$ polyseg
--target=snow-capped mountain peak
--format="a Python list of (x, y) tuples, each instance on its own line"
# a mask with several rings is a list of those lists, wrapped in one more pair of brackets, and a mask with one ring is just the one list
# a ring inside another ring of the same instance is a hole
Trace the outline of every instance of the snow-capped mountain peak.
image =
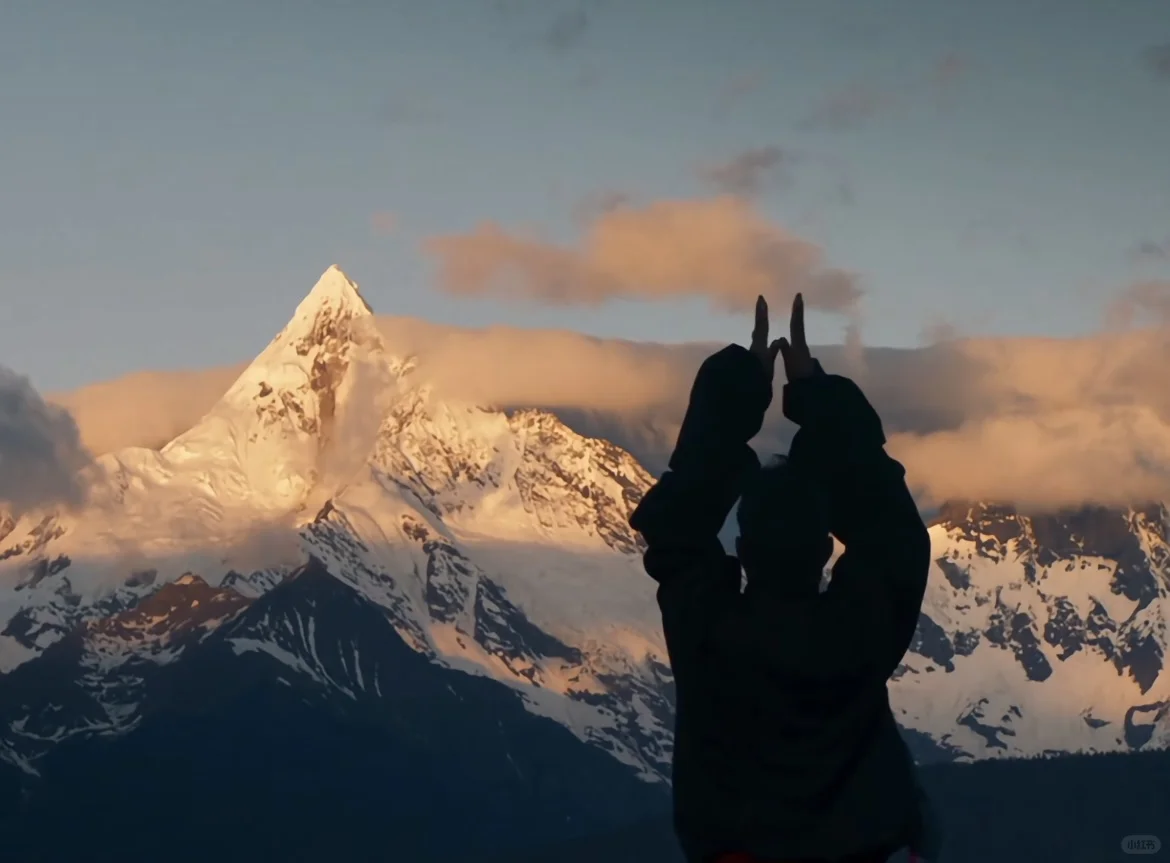
[(315, 349), (326, 348), (339, 349), (348, 342), (369, 343), (373, 329), (366, 324), (372, 324), (373, 312), (356, 285), (337, 265), (332, 265), (322, 275), (294, 311), (293, 316), (265, 351), (257, 359), (257, 363), (268, 354), (269, 358), (290, 348), (299, 356), (308, 357)]
[[(337, 467), (350, 460), (334, 457), (343, 450), (347, 453), (372, 446), (377, 423), (368, 421), (390, 377), (390, 366), (370, 308), (355, 284), (335, 265), (327, 270), (297, 308), (291, 320), (247, 368), (202, 421), (162, 450), (162, 455), (174, 466), (190, 469), (204, 463), (208, 476), (218, 474), (228, 483), (227, 498), (246, 498), (250, 507), (279, 512), (313, 507), (326, 499), (346, 477), (337, 475)], [(330, 489), (318, 487), (326, 479), (332, 480)]]
[(359, 286), (345, 274), (338, 265), (334, 264), (328, 267), (299, 305), (293, 316), (293, 322), (308, 318), (309, 314), (315, 315), (316, 311), (325, 306), (330, 306), (338, 310), (349, 310), (350, 316), (368, 316), (374, 313), (362, 295)]
[(331, 266), (306, 295), (290, 320), (198, 423), (159, 451), (131, 448), (102, 456), (91, 469), (89, 501), (81, 512), (28, 512), (0, 534), (0, 670), (24, 662), (92, 614), (116, 612), (190, 571), (216, 585), (228, 572), (286, 571), (304, 560), (296, 524), (308, 518), (359, 469), (374, 444), (392, 372), (370, 309), (354, 283), (339, 269)]

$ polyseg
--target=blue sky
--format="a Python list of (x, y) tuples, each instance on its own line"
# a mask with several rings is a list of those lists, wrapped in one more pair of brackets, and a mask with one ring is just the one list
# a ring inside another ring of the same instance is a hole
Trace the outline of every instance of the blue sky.
[[(1170, 245), (1170, 78), (1146, 52), (1170, 42), (1165, 0), (933, 0), (425, 0), (202, 0), (196, 4), (140, 0), (12, 0), (0, 13), (0, 359), (49, 391), (138, 369), (202, 366), (244, 360), (262, 348), (327, 264), (341, 263), (378, 311), (451, 323), (565, 327), (608, 336), (669, 341), (742, 338), (747, 321), (710, 312), (701, 302), (621, 303), (588, 309), (453, 298), (438, 290), (419, 242), (429, 235), (467, 231), (486, 219), (567, 242), (576, 234), (582, 202), (616, 191), (646, 201), (711, 195), (700, 170), (751, 149), (778, 146), (788, 167), (755, 202), (769, 218), (824, 248), (829, 263), (857, 272), (865, 289), (863, 331), (866, 344), (915, 345), (925, 325), (943, 321), (970, 333), (1068, 335), (1094, 329), (1110, 296), (1138, 279), (1170, 277), (1170, 257), (1132, 252), (1143, 241)], [(819, 318), (809, 324), (815, 341), (841, 341), (842, 320)], [(379, 230), (377, 213), (393, 213), (394, 231)]]

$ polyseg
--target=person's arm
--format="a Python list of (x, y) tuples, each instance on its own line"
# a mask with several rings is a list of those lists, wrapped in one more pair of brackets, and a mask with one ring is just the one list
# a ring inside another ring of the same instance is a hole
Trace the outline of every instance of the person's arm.
[(708, 610), (726, 597), (739, 596), (739, 563), (725, 555), (718, 535), (748, 476), (759, 467), (757, 457), (747, 442), (758, 432), (773, 394), (767, 369), (745, 348), (732, 344), (708, 358), (699, 369), (676, 445), (667, 470), (645, 496), (629, 519), (632, 527), (641, 533), (647, 546), (643, 560), (647, 573), (659, 583), (658, 600), (662, 612), (664, 632), (676, 674), (706, 635)]
[[(774, 674), (795, 679), (827, 682), (864, 677), (882, 669), (885, 654), (873, 646), (890, 643), (894, 615), (889, 587), (882, 579), (859, 578), (817, 597), (781, 604), (754, 602), (739, 591), (739, 562), (724, 555), (717, 533), (717, 518), (689, 522), (658, 522), (648, 515), (647, 521), (631, 521), (646, 539), (645, 568), (659, 583), (657, 597), (662, 614), (664, 631), (676, 675), (685, 675), (688, 661), (699, 656), (721, 656), (737, 664), (758, 666)], [(706, 493), (700, 484), (689, 485), (685, 474), (664, 477), (657, 487), (660, 504), (668, 499), (681, 512), (691, 507), (700, 508)]]
[(835, 679), (865, 674), (874, 667), (873, 643), (885, 640), (890, 618), (886, 596), (879, 583), (859, 581), (854, 590), (843, 590), (802, 603), (787, 603), (782, 614), (773, 606), (761, 607), (740, 594), (738, 562), (724, 554), (717, 535), (741, 490), (745, 476), (759, 465), (747, 441), (758, 432), (772, 394), (765, 368), (745, 349), (732, 345), (709, 358), (698, 373), (670, 469), (648, 493), (629, 521), (646, 541), (645, 569), (659, 583), (658, 598), (666, 637), (676, 675), (685, 675), (688, 660), (701, 654), (726, 656), (731, 661), (762, 665), (776, 673), (807, 679)]
[(887, 663), (897, 666), (912, 640), (926, 586), (930, 560), (930, 537), (907, 485), (903, 466), (884, 451), (885, 438), (880, 419), (855, 382), (837, 375), (816, 375), (790, 382), (784, 389), (784, 414), (800, 427), (790, 450), (790, 461), (796, 469), (809, 471), (820, 479), (827, 494), (830, 527), (846, 549), (836, 568), (827, 596), (841, 589), (851, 590), (857, 581), (881, 581), (890, 595), (893, 619), (888, 641)]

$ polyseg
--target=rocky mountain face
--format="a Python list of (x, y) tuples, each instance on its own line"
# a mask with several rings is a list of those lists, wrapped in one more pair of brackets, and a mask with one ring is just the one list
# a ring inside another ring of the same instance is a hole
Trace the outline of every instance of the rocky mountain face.
[[(432, 390), (423, 365), (385, 345), (355, 284), (332, 267), (301, 303), (291, 320), (197, 425), (160, 450), (130, 449), (103, 456), (86, 472), (87, 500), (81, 510), (0, 514), (0, 764), (18, 799), (44, 799), (81, 765), (140, 756), (184, 728), (184, 745), (212, 764), (207, 747), (249, 712), (249, 745), (261, 746), (287, 714), (332, 740), (358, 725), (421, 777), (431, 771), (512, 807), (552, 780), (538, 760), (592, 776), (595, 797), (621, 799), (629, 811), (665, 800), (674, 695), (651, 581), (640, 570), (640, 542), (626, 520), (653, 480), (629, 454), (607, 441), (582, 437), (551, 414), (458, 403)], [(1061, 751), (1131, 750), (1170, 744), (1170, 675), (1164, 671), (1170, 598), (1169, 517), (1165, 506), (1038, 516), (977, 504), (955, 504), (931, 527), (935, 561), (917, 640), (891, 687), (899, 718), (921, 759), (942, 760)], [(562, 789), (555, 805), (588, 820), (620, 817)], [(512, 784), (502, 764), (512, 764), (525, 781)], [(467, 753), (468, 740), (483, 748), (482, 760)]]
[(931, 530), (935, 561), (915, 643), (891, 688), (902, 722), (935, 757), (1034, 754), (1049, 751), (1106, 751), (1170, 745), (1170, 673), (1165, 672), (1170, 614), (1170, 514), (1162, 503), (1121, 510), (1091, 508), (1056, 514), (1023, 514), (1010, 507), (954, 503), (944, 508)]

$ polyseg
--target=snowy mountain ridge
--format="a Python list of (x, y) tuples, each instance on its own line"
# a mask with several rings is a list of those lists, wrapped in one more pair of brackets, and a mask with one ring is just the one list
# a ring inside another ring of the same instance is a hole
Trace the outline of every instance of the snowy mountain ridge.
[[(639, 573), (638, 542), (625, 520), (652, 480), (629, 455), (605, 442), (582, 438), (549, 415), (530, 410), (514, 414), (440, 401), (419, 377), (412, 360), (388, 355), (356, 286), (338, 268), (329, 269), (298, 308), (293, 318), (198, 424), (159, 451), (127, 450), (101, 458), (91, 478), (89, 502), (82, 514), (26, 513), (0, 542), (0, 668), (17, 669), (85, 623), (86, 656), (102, 654), (91, 621), (126, 613), (162, 589), (196, 576), (208, 585), (251, 598), (265, 593), (312, 555), (328, 565), (330, 573), (388, 614), (407, 643), (443, 663), (500, 679), (521, 692), (533, 711), (558, 718), (586, 739), (613, 737), (606, 745), (649, 776), (662, 777), (669, 754), (670, 687), (651, 584)], [(144, 638), (128, 648), (139, 660), (165, 662), (175, 653), (148, 649)], [(623, 677), (620, 700), (604, 681)], [(637, 746), (628, 739), (628, 726), (638, 728)]]
[(1123, 510), (1096, 508), (1051, 515), (1026, 515), (1006, 506), (954, 504), (946, 508), (931, 529), (934, 563), (915, 644), (890, 688), (902, 724), (927, 734), (945, 751), (990, 754), (1032, 754), (1047, 751), (1098, 751), (1170, 745), (1170, 674), (1165, 670), (1170, 636), (1170, 512), (1163, 503)]
[[(35, 774), (39, 758), (69, 737), (121, 733), (134, 729), (161, 673), (238, 617), (308, 572), (333, 580), (430, 662), (496, 681), (515, 693), (534, 715), (550, 718), (655, 782), (668, 776), (674, 695), (651, 581), (640, 570), (640, 541), (626, 521), (653, 479), (630, 455), (608, 441), (583, 437), (544, 411), (505, 412), (443, 399), (428, 386), (423, 366), (386, 346), (356, 285), (332, 266), (303, 300), (289, 322), (200, 422), (160, 450), (130, 449), (104, 456), (89, 470), (89, 500), (80, 513), (46, 511), (0, 520), (0, 703), (0, 758)], [(1164, 506), (1047, 517), (1024, 517), (1007, 508), (952, 506), (931, 529), (935, 563), (916, 642), (890, 689), (897, 714), (922, 758), (984, 757), (1061, 750), (1110, 750), (1170, 744), (1170, 675), (1164, 670), (1170, 603), (1170, 519)], [(315, 600), (299, 594), (292, 608), (275, 605), (230, 644), (238, 657), (261, 656), (280, 666), (280, 678), (344, 699), (390, 698), (356, 643), (307, 612)]]

